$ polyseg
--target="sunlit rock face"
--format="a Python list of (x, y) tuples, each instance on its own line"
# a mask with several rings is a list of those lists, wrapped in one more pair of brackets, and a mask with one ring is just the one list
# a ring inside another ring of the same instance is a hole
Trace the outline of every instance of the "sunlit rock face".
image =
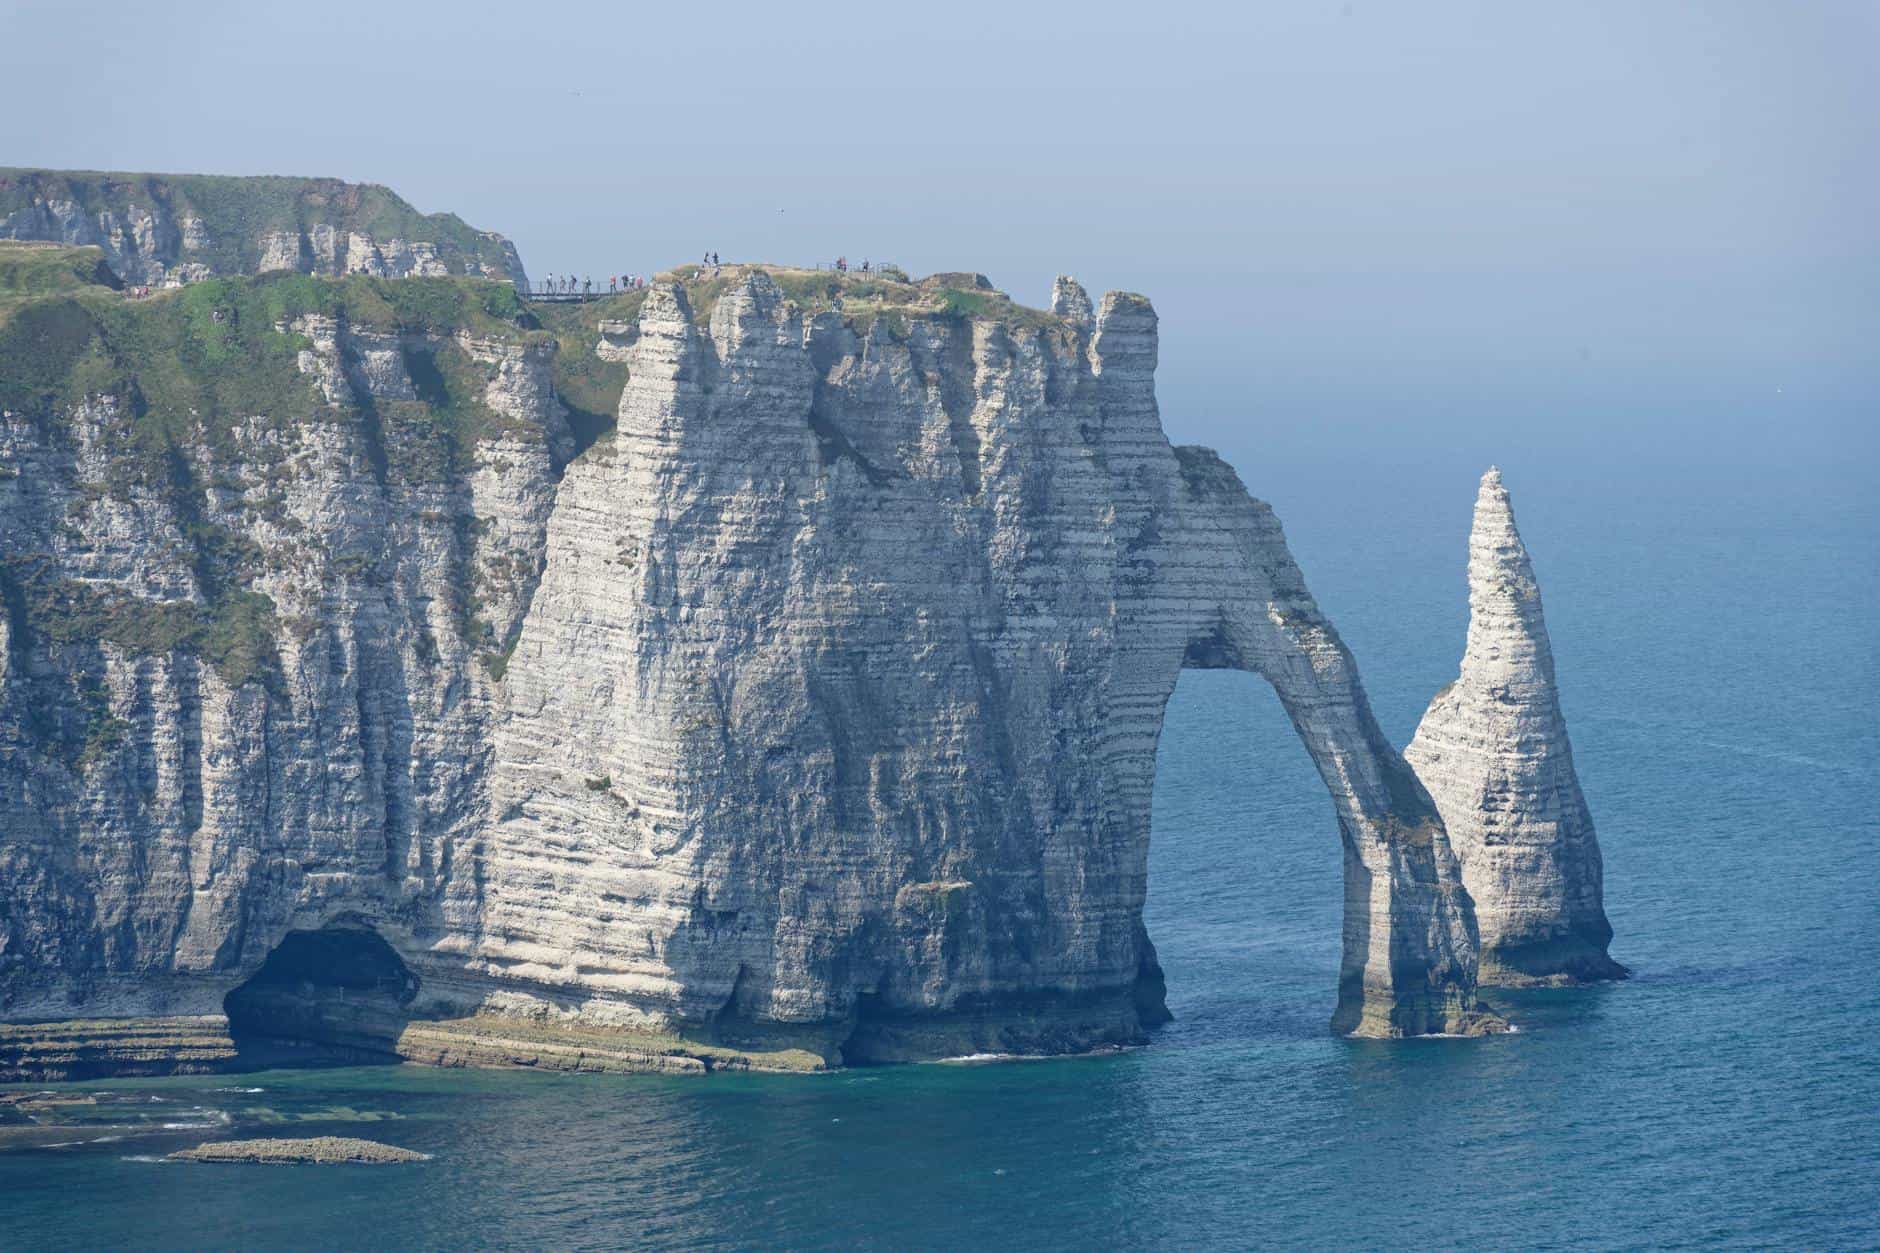
[(549, 528), (546, 568), (508, 672), (476, 911), (488, 969), (582, 999), (583, 1013), (841, 1029), (852, 1057), (1131, 1040), (1161, 1015), (1159, 973), (1141, 923), (1155, 745), (1166, 700), (1183, 665), (1245, 667), (1273, 681), (1333, 792), (1346, 845), (1346, 957), (1336, 1027), (1372, 1035), (1471, 1028), (1474, 924), (1440, 822), (1414, 776), (1376, 730), (1349, 655), (1312, 601), (1273, 516), (1210, 451), (1169, 447), (1154, 405), (1155, 313), (1141, 297), (1110, 293), (1091, 322), (1087, 297), (1061, 280), (1055, 302), (1067, 315), (1032, 325), (930, 318), (860, 330), (830, 316), (804, 323), (767, 277), (754, 273), (699, 328), (678, 289), (655, 290), (642, 314), (616, 436), (569, 469)]
[[(1477, 1031), (1495, 1024), (1475, 1007), (1476, 920), (1437, 807), (1374, 722), (1351, 657), (1312, 600), (1272, 512), (1209, 450), (1169, 446), (1153, 398), (1157, 317), (1142, 297), (1057, 284), (1055, 310), (803, 312), (762, 269), (738, 270), (702, 319), (679, 286), (656, 286), (632, 323), (603, 327), (606, 358), (629, 367), (615, 430), (576, 459), (539, 339), (368, 329), (316, 314), (291, 323), (302, 417), (200, 429), (158, 480), (125, 465), (134, 411), (114, 396), (0, 427), (0, 543), (32, 564), (10, 563), (0, 693), (0, 1019), (213, 1017), (291, 935), (347, 932), (307, 951), (393, 952), (403, 973), (384, 1011), (335, 1030), (429, 1060), (625, 1066), (822, 1065), (969, 1052), (1059, 1050), (1138, 1040), (1163, 1017), (1161, 973), (1142, 923), (1156, 737), (1180, 668), (1242, 667), (1272, 682), (1329, 788), (1344, 849), (1346, 916), (1334, 1029), (1368, 1036)], [(291, 981), (265, 978), (237, 1000), (286, 1022), (358, 1000), (333, 992), (298, 1016), (280, 1001)], [(481, 434), (464, 435), (432, 401), (443, 373), (474, 393)], [(110, 615), (108, 638), (64, 631), (55, 615), (77, 602)], [(158, 631), (184, 606), (214, 629)]]
[(1476, 909), (1481, 941), (1480, 977), (1484, 982), (1523, 984), (1622, 978), (1627, 972), (1606, 953), (1613, 934), (1603, 908), (1602, 861), (1593, 823), (1576, 775), (1556, 687), (1554, 664), (1537, 582), (1498, 469), (1491, 467), (1481, 480), (1470, 541), (1468, 576), (1471, 617), (1460, 676), (1434, 698), (1405, 754), (1439, 806)]

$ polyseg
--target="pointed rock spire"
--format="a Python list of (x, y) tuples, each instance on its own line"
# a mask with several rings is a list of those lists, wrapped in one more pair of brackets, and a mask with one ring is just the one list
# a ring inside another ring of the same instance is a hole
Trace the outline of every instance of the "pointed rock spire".
[(1093, 307), (1088, 293), (1076, 279), (1065, 275), (1058, 275), (1054, 282), (1051, 303), (1051, 312), (1055, 315), (1074, 325), (1089, 326), (1093, 318)]
[(1482, 477), (1474, 514), (1468, 571), (1471, 618), (1459, 678), (1435, 696), (1405, 754), (1437, 804), (1476, 906), (1481, 941), (1480, 982), (1508, 984), (1554, 983), (1624, 977), (1627, 971), (1606, 954), (1613, 933), (1602, 906), (1602, 860), (1590, 814), (1578, 783), (1555, 683), (1554, 666), (1539, 589), (1497, 467)]

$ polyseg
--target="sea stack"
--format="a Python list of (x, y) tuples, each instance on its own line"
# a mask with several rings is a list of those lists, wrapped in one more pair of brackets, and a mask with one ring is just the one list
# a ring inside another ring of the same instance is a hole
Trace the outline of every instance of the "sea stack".
[(1628, 972), (1606, 952), (1613, 933), (1603, 908), (1602, 860), (1589, 810), (1578, 781), (1556, 687), (1554, 666), (1539, 588), (1498, 468), (1492, 466), (1482, 478), (1473, 518), (1468, 571), (1471, 618), (1459, 677), (1434, 697), (1405, 755), (1438, 806), (1475, 906), (1480, 934), (1480, 983), (1518, 986), (1623, 978)]

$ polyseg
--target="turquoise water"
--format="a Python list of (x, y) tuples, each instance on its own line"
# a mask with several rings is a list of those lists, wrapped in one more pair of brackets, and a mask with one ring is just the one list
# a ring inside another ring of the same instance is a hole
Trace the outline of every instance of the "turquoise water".
[[(44, 1247), (1071, 1247), (1746, 1245), (1849, 1248), (1880, 1244), (1880, 890), (1875, 874), (1880, 746), (1880, 527), (1871, 498), (1842, 480), (1722, 472), (1646, 485), (1605, 474), (1540, 482), (1511, 464), (1507, 477), (1543, 583), (1577, 756), (1605, 848), (1615, 953), (1637, 976), (1621, 986), (1496, 997), (1521, 1032), (1485, 1041), (1350, 1042), (1327, 1035), (1338, 953), (1339, 862), (1328, 802), (1269, 691), (1246, 675), (1187, 674), (1173, 701), (1159, 765), (1149, 927), (1161, 950), (1176, 1019), (1148, 1049), (1102, 1058), (892, 1068), (811, 1078), (570, 1077), (389, 1067), (79, 1085), (95, 1128), (65, 1147), (0, 1153), (0, 1247)], [(1315, 590), (1354, 647), (1387, 731), (1404, 743), (1430, 692), (1452, 677), (1461, 646), (1463, 545), (1476, 465), (1439, 467), (1432, 475), (1263, 479), (1252, 464), (1246, 477), (1278, 504)], [(139, 1159), (228, 1132), (361, 1134), (435, 1155), (404, 1168), (184, 1166)]]

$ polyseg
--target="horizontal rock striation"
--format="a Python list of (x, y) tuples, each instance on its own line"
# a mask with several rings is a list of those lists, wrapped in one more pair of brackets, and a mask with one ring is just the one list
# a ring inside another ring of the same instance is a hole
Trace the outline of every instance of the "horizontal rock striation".
[(1073, 318), (1036, 330), (991, 320), (878, 318), (865, 333), (831, 315), (804, 320), (762, 272), (722, 296), (702, 329), (678, 287), (657, 288), (642, 309), (615, 436), (569, 469), (549, 528), (547, 566), (509, 669), (491, 788), (497, 817), (483, 843), (477, 962), (518, 982), (517, 993), (626, 1025), (708, 1023), (731, 1040), (752, 1024), (801, 1027), (810, 1048), (835, 1024), (851, 1060), (1132, 1040), (1162, 1015), (1159, 974), (1141, 923), (1154, 749), (1165, 704), (1183, 664), (1242, 666), (1273, 681), (1331, 787), (1346, 838), (1348, 918), (1338, 1029), (1376, 1035), (1464, 1028), (1472, 1022), (1473, 923), (1438, 818), (1412, 774), (1378, 734), (1348, 655), (1311, 600), (1273, 517), (1210, 452), (1169, 447), (1153, 402), (1156, 316), (1142, 298), (1111, 293), (1089, 328)]
[[(1165, 704), (1182, 667), (1242, 667), (1273, 683), (1328, 785), (1345, 853), (1346, 923), (1335, 1029), (1373, 1037), (1489, 1029), (1475, 1002), (1476, 922), (1436, 806), (1375, 725), (1351, 658), (1312, 599), (1272, 514), (1212, 452), (1168, 445), (1153, 397), (1157, 318), (1143, 298), (1058, 284), (1052, 313), (1021, 310), (990, 289), (903, 285), (913, 304), (848, 312), (787, 298), (765, 270), (734, 268), (728, 281), (654, 287), (629, 323), (598, 331), (610, 369), (625, 368), (616, 428), (577, 458), (552, 381), (555, 346), (538, 331), (348, 308), (342, 289), (302, 310), (262, 279), (228, 312), (145, 301), (83, 333), (65, 391), (9, 391), (0, 435), (0, 1021), (228, 1017), (232, 1030), (455, 1064), (544, 1064), (576, 1069), (792, 1068), (991, 1051), (1056, 1051), (1135, 1041), (1167, 1015), (1154, 950), (1141, 924), (1155, 748)], [(173, 323), (181, 361), (208, 371), (194, 391), (129, 350)], [(31, 332), (78, 325), (47, 305)]]
[(104, 1077), (218, 1072), (238, 1064), (238, 1054), (224, 1015), (218, 1014), (156, 1018), (105, 1018), (19, 1024), (0, 1022), (0, 1083), (68, 1081)]
[(1577, 778), (1556, 688), (1554, 664), (1537, 582), (1498, 469), (1491, 467), (1481, 481), (1471, 534), (1468, 573), (1471, 617), (1460, 676), (1434, 698), (1405, 754), (1437, 803), (1462, 867), (1480, 927), (1482, 981), (1505, 984), (1549, 983), (1621, 978), (1628, 972), (1607, 955), (1613, 932), (1603, 909), (1602, 860), (1592, 820)]
[[(0, 522), (0, 998), (0, 1016), (10, 1020), (223, 1014), (223, 1000), (293, 927), (361, 911), (402, 943), (436, 929), (457, 846), (483, 823), (497, 664), (534, 586), (567, 431), (547, 376), (554, 345), (457, 329), (390, 331), (324, 313), (254, 328), (199, 390), (155, 383), (161, 365), (133, 356), (135, 345), (160, 337), (170, 311), (153, 301), (132, 311), (136, 324), (98, 330), (83, 349), (141, 373), (112, 392), (86, 392), (70, 405), (0, 411)], [(0, 353), (20, 322), (0, 327)]]
[(328, 179), (256, 178), (0, 168), (0, 239), (33, 240), (100, 247), (113, 270), (124, 282), (162, 286), (208, 278), (284, 270), (332, 276), (358, 273), (378, 277), (480, 276), (507, 280), (526, 290), (527, 278), (513, 244), (495, 233), (477, 231), (450, 214), (422, 215), (387, 188)]

